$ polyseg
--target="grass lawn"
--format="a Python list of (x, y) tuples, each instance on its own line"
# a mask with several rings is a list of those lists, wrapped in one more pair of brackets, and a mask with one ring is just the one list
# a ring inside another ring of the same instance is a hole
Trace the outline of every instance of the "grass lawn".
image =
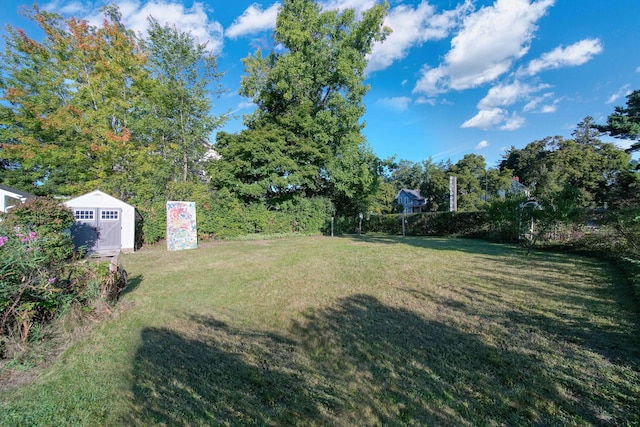
[(90, 426), (209, 425), (396, 425), (493, 426), (640, 425), (640, 315), (630, 289), (609, 266), (588, 258), (545, 252), (528, 255), (516, 247), (462, 239), (367, 237), (305, 237), (280, 240), (214, 243), (196, 250), (169, 253), (159, 245), (122, 257), (131, 283), (112, 318), (97, 325), (32, 382), (0, 393), (0, 425), (86, 425)]

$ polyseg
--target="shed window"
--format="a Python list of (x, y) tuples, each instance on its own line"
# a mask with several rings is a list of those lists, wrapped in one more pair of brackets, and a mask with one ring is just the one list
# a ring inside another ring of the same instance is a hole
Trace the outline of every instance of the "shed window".
[(119, 218), (119, 211), (115, 210), (102, 210), (100, 219), (103, 220), (118, 220)]
[(92, 210), (85, 210), (77, 209), (79, 210), (74, 210), (74, 216), (76, 220), (94, 220), (94, 211)]

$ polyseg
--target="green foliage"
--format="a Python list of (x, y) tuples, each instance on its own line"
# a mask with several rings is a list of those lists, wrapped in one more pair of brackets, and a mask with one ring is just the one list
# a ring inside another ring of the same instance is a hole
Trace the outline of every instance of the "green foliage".
[(424, 172), (422, 164), (403, 159), (402, 159), (395, 164), (391, 173), (390, 180), (394, 185), (396, 192), (400, 191), (402, 189), (419, 189), (424, 179)]
[(207, 49), (206, 44), (200, 44), (191, 34), (182, 32), (175, 27), (162, 26), (151, 17), (148, 38), (142, 45), (148, 56), (148, 66), (152, 80), (149, 85), (148, 101), (154, 112), (145, 118), (146, 131), (154, 142), (165, 166), (166, 179), (185, 183), (191, 178), (200, 174), (203, 169), (202, 161), (209, 147), (208, 139), (211, 132), (225, 121), (225, 115), (215, 116), (211, 114), (212, 97), (221, 95), (222, 90), (216, 83), (222, 75), (217, 72), (217, 59)]
[(483, 196), (485, 196), (485, 189), (482, 183), (486, 179), (485, 165), (485, 161), (482, 156), (474, 154), (466, 154), (461, 160), (451, 167), (450, 174), (457, 177), (458, 203), (458, 211), (475, 211), (483, 208)]
[(48, 194), (65, 194), (77, 193), (100, 186), (106, 191), (125, 196), (131, 191), (129, 178), (136, 175), (135, 165), (151, 157), (149, 146), (138, 137), (134, 123), (143, 103), (144, 57), (132, 32), (126, 30), (121, 23), (119, 12), (107, 8), (102, 28), (95, 28), (71, 18), (65, 22), (60, 16), (43, 11), (35, 6), (26, 15), (39, 26), (44, 35), (41, 43), (32, 39), (22, 30), (9, 28), (5, 51), (2, 55), (0, 87), (3, 101), (1, 108), (3, 150), (8, 158), (18, 163), (21, 169), (29, 173), (38, 172), (33, 177)]
[(618, 261), (624, 266), (628, 278), (634, 287), (636, 297), (640, 300), (640, 208), (636, 206), (635, 208), (629, 208), (617, 211), (613, 218), (612, 223), (619, 236), (617, 248), (612, 248), (617, 257), (619, 257)]
[(431, 158), (420, 163), (403, 160), (391, 165), (391, 172), (386, 181), (398, 191), (403, 188), (419, 189), (420, 193), (426, 200), (426, 204), (422, 210), (427, 212), (444, 211), (449, 211), (449, 176), (456, 176), (458, 184), (458, 211), (472, 211), (484, 209), (486, 199), (508, 191), (511, 187), (512, 172), (507, 168), (500, 170), (491, 168), (486, 170), (484, 157), (475, 154), (465, 156), (455, 164), (448, 162), (434, 163)]
[[(404, 217), (406, 235), (415, 236), (464, 236), (468, 237), (484, 235), (485, 230), (486, 216), (485, 212), (479, 211), (472, 212), (435, 212), (416, 214), (406, 214), (372, 215), (363, 222), (363, 231), (368, 232), (373, 232), (393, 234), (402, 234), (402, 222)], [(350, 227), (352, 232), (357, 228), (354, 221)]]
[(110, 301), (118, 294), (112, 292), (109, 280), (113, 281), (113, 277), (100, 273), (96, 264), (82, 268), (72, 263), (73, 245), (68, 230), (74, 222), (73, 212), (57, 201), (49, 198), (36, 198), (14, 207), (5, 215), (0, 226), (0, 337), (0, 357), (5, 350), (2, 344), (15, 339), (22, 350), (28, 341), (39, 337), (32, 333), (63, 312), (73, 303), (89, 305), (99, 299)]
[(216, 147), (224, 161), (216, 163), (211, 171), (212, 183), (217, 189), (226, 188), (247, 203), (263, 202), (269, 210), (298, 197), (329, 197), (339, 212), (349, 213), (366, 209), (377, 186), (378, 161), (368, 147), (361, 133), (363, 125), (360, 120), (364, 112), (363, 98), (369, 87), (363, 84), (367, 58), (373, 42), (383, 40), (388, 32), (382, 25), (388, 5), (376, 5), (357, 19), (354, 10), (336, 11), (323, 11), (318, 4), (310, 0), (288, 0), (283, 2), (273, 36), (278, 47), (264, 56), (260, 50), (244, 59), (246, 74), (242, 79), (240, 94), (251, 99), (259, 108), (244, 120), (248, 128), (237, 135), (219, 134)]
[(321, 197), (313, 198), (298, 198), (287, 202), (279, 206), (280, 214), (287, 217), (290, 225), (290, 229), (285, 231), (309, 234), (317, 234), (326, 230), (327, 224), (334, 209), (332, 202), (329, 199)]
[(426, 198), (426, 205), (424, 209), (429, 212), (442, 211), (447, 211), (449, 208), (449, 176), (448, 171), (450, 164), (444, 162), (434, 163), (431, 158), (423, 162), (424, 173), (423, 178), (419, 187), (422, 196)]
[(142, 205), (137, 208), (143, 219), (142, 222), (142, 227), (143, 241), (146, 243), (154, 243), (166, 236), (166, 200), (156, 200), (156, 201)]
[(9, 228), (13, 228), (23, 234), (34, 233), (38, 234), (42, 252), (46, 255), (43, 261), (51, 268), (55, 268), (72, 257), (74, 248), (69, 230), (75, 221), (72, 211), (55, 199), (44, 197), (39, 197), (26, 201), (25, 203), (16, 205), (5, 214), (3, 220), (3, 225)]
[(603, 206), (604, 204), (618, 203), (614, 197), (620, 193), (612, 190), (632, 183), (627, 174), (631, 168), (629, 155), (611, 143), (604, 143), (595, 138), (588, 117), (574, 134), (577, 140), (566, 140), (561, 137), (551, 137), (528, 144), (525, 148), (520, 150), (513, 148), (507, 152), (501, 164), (501, 169), (509, 169), (520, 178), (521, 183), (531, 188), (533, 194), (538, 200), (552, 199), (566, 187), (571, 186), (580, 192), (581, 205), (585, 207)]
[(384, 181), (380, 183), (369, 208), (369, 212), (373, 214), (388, 214), (394, 212), (394, 200), (397, 192), (393, 184)]
[[(596, 127), (599, 131), (607, 133), (612, 136), (617, 138), (635, 140), (640, 139), (640, 90), (635, 90), (627, 96), (627, 102), (626, 107), (617, 106), (612, 114), (608, 116), (606, 125), (597, 125)], [(640, 150), (640, 142), (636, 142), (629, 148), (629, 152)]]
[(285, 135), (274, 126), (266, 125), (256, 129), (243, 131), (236, 135), (220, 132), (217, 136), (216, 150), (222, 157), (222, 161), (211, 162), (209, 171), (212, 185), (216, 188), (225, 188), (237, 194), (246, 203), (258, 202), (277, 203), (289, 197), (301, 187), (311, 183), (313, 178), (309, 174), (309, 168), (296, 163), (290, 151), (296, 148), (288, 145)]
[(50, 264), (51, 255), (46, 250), (46, 238), (41, 237), (35, 232), (24, 233), (7, 230), (3, 224), (0, 228), (0, 357), (12, 357), (12, 351), (24, 351), (28, 342), (42, 338), (41, 334), (33, 334), (53, 319), (65, 313), (73, 303), (91, 308), (97, 300), (113, 302), (126, 283), (120, 271), (111, 274), (108, 263), (74, 264)]
[(77, 194), (98, 188), (134, 205), (147, 216), (147, 239), (152, 241), (163, 235), (158, 226), (162, 215), (156, 206), (165, 202), (171, 190), (170, 183), (203, 180), (210, 133), (224, 121), (224, 115), (212, 116), (212, 98), (221, 94), (215, 57), (190, 35), (170, 27), (164, 27), (152, 20), (147, 38), (143, 41), (123, 25), (121, 13), (113, 5), (103, 9), (104, 20), (99, 26), (49, 13), (35, 6), (25, 13), (43, 33), (41, 42), (34, 40), (21, 30), (9, 27), (4, 50), (0, 55), (0, 148), (2, 178), (18, 184), (19, 188), (39, 194)]
[(34, 232), (11, 231), (3, 225), (0, 229), (0, 335), (5, 336), (11, 333), (17, 333), (24, 344), (28, 338), (30, 329), (35, 321), (48, 319), (63, 302), (54, 284), (60, 278), (50, 274), (49, 270), (45, 267), (47, 255), (41, 248), (42, 239)]
[(218, 238), (227, 238), (256, 233), (268, 235), (297, 233), (304, 234), (318, 234), (324, 231), (334, 207), (327, 198), (311, 198), (297, 197), (286, 201), (270, 209), (260, 203), (255, 203), (244, 205), (224, 189), (215, 194), (205, 218), (210, 224), (211, 234)]
[(520, 213), (521, 207), (527, 200), (526, 196), (519, 194), (508, 194), (505, 198), (499, 197), (492, 198), (489, 202), (486, 210), (487, 216), (486, 215), (488, 230), (487, 235), (489, 239), (504, 242), (513, 242), (517, 241), (520, 233), (521, 215)]

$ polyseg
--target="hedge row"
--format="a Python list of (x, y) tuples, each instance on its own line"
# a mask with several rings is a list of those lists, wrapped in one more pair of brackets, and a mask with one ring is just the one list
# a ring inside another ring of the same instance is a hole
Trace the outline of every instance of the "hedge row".
[[(399, 235), (403, 234), (403, 220), (404, 222), (404, 234), (414, 236), (439, 236), (452, 235), (474, 237), (481, 237), (486, 231), (486, 213), (482, 211), (474, 212), (441, 212), (414, 214), (398, 214), (372, 215), (362, 219), (362, 232), (375, 232)], [(351, 226), (355, 232), (359, 228), (358, 219), (354, 219)]]
[[(199, 238), (211, 238), (222, 239), (252, 234), (288, 234), (292, 233), (309, 234), (318, 234), (326, 231), (333, 206), (329, 199), (323, 198), (296, 198), (272, 207), (268, 207), (263, 204), (244, 204), (224, 189), (215, 193), (213, 198), (207, 194), (203, 194), (199, 197), (193, 194), (184, 200), (190, 200), (196, 202), (196, 219)], [(162, 201), (140, 210), (143, 217), (142, 229), (145, 243), (153, 243), (165, 237), (166, 233), (166, 202)]]

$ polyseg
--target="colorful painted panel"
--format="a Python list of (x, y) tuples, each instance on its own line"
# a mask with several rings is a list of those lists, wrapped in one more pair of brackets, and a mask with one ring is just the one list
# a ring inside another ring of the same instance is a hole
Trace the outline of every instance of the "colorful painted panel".
[(173, 201), (167, 201), (167, 248), (169, 251), (189, 249), (193, 249), (197, 248), (196, 202)]

